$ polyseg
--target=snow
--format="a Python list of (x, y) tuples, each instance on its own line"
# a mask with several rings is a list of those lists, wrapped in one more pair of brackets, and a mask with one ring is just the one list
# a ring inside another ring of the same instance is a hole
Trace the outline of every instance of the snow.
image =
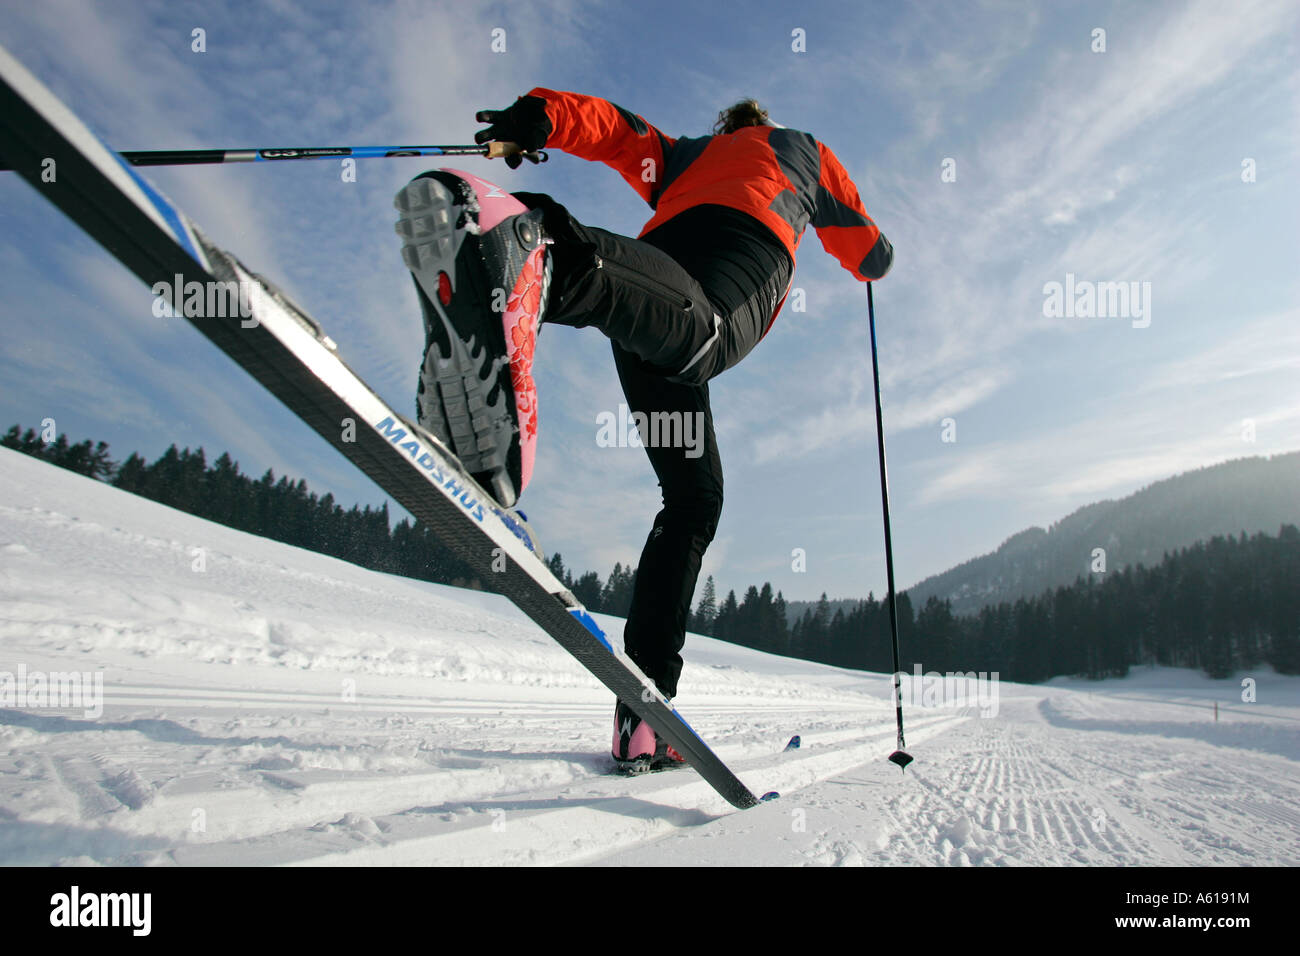
[[(756, 792), (779, 790), (783, 798), (736, 813), (690, 770), (630, 779), (605, 774), (613, 703), (607, 691), (515, 609), (498, 597), (374, 573), (327, 557), (232, 531), (0, 448), (0, 694), (5, 675), (79, 673), (102, 680), (103, 699), (18, 699), (16, 677), (0, 707), (0, 863), (15, 864), (962, 865), (1294, 865), (1300, 861), (1300, 680), (1263, 672), (1215, 682), (1187, 670), (1140, 670), (1123, 680), (998, 686), (996, 714), (975, 704), (906, 708), (908, 748), (917, 761), (904, 773), (884, 759), (895, 744), (890, 679), (766, 655), (691, 635), (678, 708)], [(1243, 701), (1242, 677), (1254, 679), (1256, 702)], [(793, 733), (803, 736), (801, 750), (781, 753)], [(600, 623), (617, 638), (621, 622), (606, 617)]]

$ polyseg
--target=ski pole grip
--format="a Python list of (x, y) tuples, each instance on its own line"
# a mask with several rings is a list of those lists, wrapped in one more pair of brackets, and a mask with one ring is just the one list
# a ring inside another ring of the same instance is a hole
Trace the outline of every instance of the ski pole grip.
[(487, 158), (503, 158), (515, 155), (521, 155), (534, 164), (548, 161), (548, 157), (544, 150), (525, 151), (517, 143), (502, 141), (493, 141), (487, 144)]

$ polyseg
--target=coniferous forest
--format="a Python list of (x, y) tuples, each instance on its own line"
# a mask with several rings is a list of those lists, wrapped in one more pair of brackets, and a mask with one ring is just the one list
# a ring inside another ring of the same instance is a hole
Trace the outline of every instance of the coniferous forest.
[[(1217, 536), (1164, 555), (1160, 562), (1094, 574), (1027, 598), (985, 606), (973, 615), (954, 615), (950, 602), (932, 596), (918, 610), (903, 592), (897, 602), (903, 670), (997, 672), (1004, 681), (1035, 682), (1062, 675), (1121, 677), (1135, 664), (1193, 667), (1220, 678), (1267, 663), (1282, 673), (1300, 673), (1300, 528), (1284, 524), (1277, 534)], [(64, 435), (47, 444), (34, 430), (12, 426), (0, 444), (155, 501), (240, 530), (333, 556), (372, 569), (440, 583), (490, 590), (491, 581), (478, 576), (423, 527), (404, 518), (393, 525), (386, 506), (343, 509), (330, 494), (318, 497), (305, 483), (267, 472), (259, 479), (250, 478), (226, 452), (209, 465), (203, 450), (170, 448), (152, 464), (134, 452), (119, 466), (103, 442), (70, 444)], [(845, 667), (888, 673), (892, 668), (888, 602), (874, 597), (832, 609), (826, 596), (788, 624), (786, 600), (767, 583), (749, 587), (738, 602), (734, 590), (720, 601), (710, 576), (688, 624), (691, 630), (755, 649)], [(589, 610), (624, 616), (630, 605), (635, 569), (618, 563), (604, 582), (595, 572), (574, 572), (555, 553), (547, 564)]]
[[(1267, 663), (1282, 673), (1300, 673), (1300, 528), (1283, 524), (1278, 533), (1216, 537), (1167, 555), (1154, 567), (1133, 566), (1088, 577), (1029, 598), (986, 606), (974, 615), (954, 616), (950, 603), (931, 596), (918, 610), (904, 591), (897, 601), (902, 669), (910, 672), (919, 664), (924, 671), (998, 672), (1002, 679), (1030, 683), (1066, 674), (1096, 678), (1124, 676), (1132, 665), (1158, 665), (1199, 668), (1212, 677), (1223, 677)], [(788, 626), (781, 597), (766, 585), (760, 590), (750, 587), (741, 603), (729, 592), (706, 631), (697, 615), (697, 629), (722, 639), (766, 651), (847, 667), (887, 672), (893, 669), (888, 602), (871, 597), (832, 614), (826, 597)]]

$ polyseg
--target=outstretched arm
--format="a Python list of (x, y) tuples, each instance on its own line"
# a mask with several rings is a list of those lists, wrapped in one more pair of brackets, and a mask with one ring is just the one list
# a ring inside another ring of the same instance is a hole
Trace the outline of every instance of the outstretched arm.
[(656, 185), (662, 178), (665, 155), (675, 142), (640, 117), (604, 99), (569, 92), (555, 91), (540, 87), (532, 90), (506, 111), (481, 111), (479, 119), (497, 124), (475, 136), (478, 143), (493, 139), (511, 139), (528, 149), (546, 147), (563, 151), (587, 160), (605, 163), (618, 172), (647, 203), (654, 204)]
[(829, 148), (819, 142), (821, 172), (816, 197), (816, 212), (810, 221), (827, 252), (836, 257), (844, 267), (862, 281), (871, 281), (881, 278), (888, 272), (893, 260), (892, 246), (866, 212), (857, 190), (844, 168)]

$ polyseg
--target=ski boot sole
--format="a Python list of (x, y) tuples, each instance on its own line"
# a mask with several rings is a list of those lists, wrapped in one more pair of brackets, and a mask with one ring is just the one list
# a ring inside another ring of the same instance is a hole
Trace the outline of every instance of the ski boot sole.
[(637, 776), (646, 774), (670, 771), (687, 767), (685, 762), (662, 758), (657, 761), (647, 756), (630, 760), (613, 758), (615, 772), (625, 776)]
[[(431, 177), (420, 177), (400, 189), (393, 202), (400, 214), (394, 229), (402, 240), (402, 257), (421, 291), (428, 337), (419, 398), (419, 422), (457, 456), (463, 465), (503, 507), (516, 502), (519, 493), (506, 465), (516, 430), (503, 332), (491, 322), (491, 293), (479, 248), (480, 238), (473, 216), (478, 211), (472, 191), (458, 197), (447, 183)], [(448, 290), (458, 309), (466, 307), (479, 312), (475, 330), (467, 334), (457, 326), (441, 298)], [(433, 321), (441, 324), (440, 331), (427, 328)], [(489, 343), (494, 334), (503, 341)], [(461, 251), (468, 242), (473, 248)]]

